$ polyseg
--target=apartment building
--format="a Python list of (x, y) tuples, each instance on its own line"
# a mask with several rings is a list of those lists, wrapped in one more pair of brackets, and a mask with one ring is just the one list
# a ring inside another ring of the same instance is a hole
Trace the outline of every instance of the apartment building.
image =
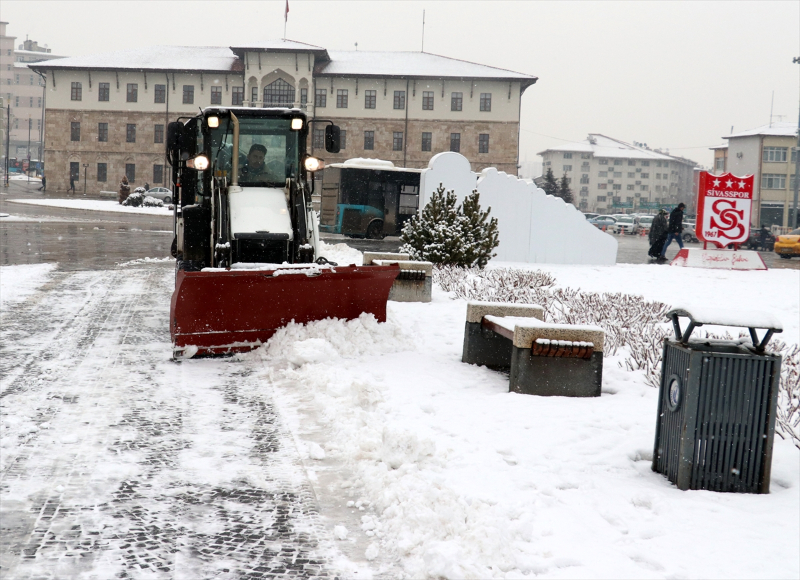
[(754, 198), (751, 222), (753, 226), (768, 225), (791, 226), (795, 223), (792, 218), (795, 171), (797, 155), (797, 125), (789, 122), (776, 122), (724, 137), (729, 145), (712, 148), (715, 156), (715, 173), (731, 172), (735, 175), (754, 175)]
[(652, 150), (643, 145), (634, 145), (599, 134), (590, 134), (585, 141), (551, 148), (539, 153), (543, 160), (543, 173), (550, 169), (558, 179), (566, 174), (575, 198), (575, 204), (581, 211), (603, 213), (618, 213), (651, 212), (661, 207), (674, 205), (682, 201), (690, 207), (694, 204), (693, 172), (697, 164), (691, 160), (673, 156), (658, 150)]
[[(30, 69), (28, 64), (54, 59), (63, 58), (52, 53), (50, 48), (40, 46), (37, 41), (27, 39), (17, 46), (16, 37), (7, 35), (8, 22), (0, 22), (0, 93), (4, 98), (5, 104), (11, 106), (9, 146), (11, 158), (23, 159), (28, 157), (29, 149), (31, 159), (41, 159), (40, 145), (43, 139), (43, 115), (46, 95), (44, 89), (44, 83), (40, 76)], [(5, 156), (5, 140), (2, 147)], [(4, 111), (5, 118), (8, 111)]]
[(385, 158), (402, 167), (422, 168), (439, 151), (458, 151), (467, 156), (476, 171), (491, 165), (516, 175), (519, 152), (519, 117), (522, 92), (538, 79), (533, 76), (426, 53), (396, 52), (329, 52), (324, 48), (298, 42), (281, 40), (233, 47), (152, 47), (34, 64), (30, 67), (47, 77), (46, 137), (45, 152), (49, 187), (66, 188), (70, 177), (87, 164), (87, 181), (112, 189), (124, 173), (133, 183), (165, 183), (164, 137), (166, 125), (181, 116), (192, 116), (205, 106), (298, 107), (313, 117), (331, 120), (342, 128), (342, 151), (335, 155), (323, 152), (324, 125), (312, 131), (311, 149), (330, 163), (356, 157)]

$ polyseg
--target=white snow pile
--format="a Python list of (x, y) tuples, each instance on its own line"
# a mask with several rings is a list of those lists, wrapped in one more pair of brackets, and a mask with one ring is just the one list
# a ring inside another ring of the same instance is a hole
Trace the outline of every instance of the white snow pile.
[(42, 206), (57, 207), (71, 209), (93, 211), (99, 211), (121, 213), (139, 213), (169, 216), (174, 212), (167, 207), (132, 207), (122, 206), (116, 201), (85, 199), (15, 199), (9, 201), (13, 203), (17, 203)]
[(334, 244), (328, 244), (320, 239), (320, 246), (318, 250), (318, 255), (324, 257), (330, 261), (336, 263), (341, 266), (352, 265), (360, 266), (363, 265), (363, 253), (351, 247), (344, 243)]
[[(761, 496), (680, 491), (651, 469), (658, 392), (647, 384), (643, 371), (621, 368), (628, 347), (605, 359), (602, 397), (590, 399), (526, 396), (508, 392), (508, 375), (460, 363), (466, 304), (435, 288), (432, 303), (389, 303), (389, 321), (382, 325), (366, 314), (354, 321), (327, 320), (283, 328), (262, 349), (240, 356), (260, 358), (264, 363), (263, 377), (310, 463), (306, 466), (320, 496), (348, 506), (350, 516), (329, 522), (334, 536), (388, 577), (427, 578), (643, 577), (798, 577), (800, 557), (800, 454), (790, 442), (775, 438), (771, 493)], [(681, 291), (694, 291), (692, 283), (685, 283)]]
[(176, 260), (171, 257), (145, 257), (115, 264), (119, 267), (126, 267), (149, 264), (158, 263), (162, 263), (173, 262)]
[(0, 267), (0, 308), (4, 308), (24, 300), (39, 289), (47, 280), (50, 274), (55, 268), (57, 264), (46, 263), (44, 264), (14, 265)]

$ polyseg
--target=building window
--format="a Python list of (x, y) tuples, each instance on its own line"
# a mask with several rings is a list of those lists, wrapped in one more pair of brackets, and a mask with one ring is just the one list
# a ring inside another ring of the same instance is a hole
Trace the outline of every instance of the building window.
[(572, 159), (572, 153), (570, 152), (566, 152), (563, 154), (563, 158), (566, 159)]
[(337, 89), (336, 106), (338, 108), (348, 108), (348, 89)]
[(222, 105), (222, 87), (216, 86), (211, 86), (211, 105)]
[(15, 96), (15, 107), (19, 107), (20, 98), (19, 96)]
[(786, 189), (786, 174), (766, 174), (766, 173), (762, 175), (762, 180), (761, 185), (762, 189)]
[(605, 183), (600, 183), (602, 184), (598, 184), (598, 189), (603, 189), (603, 190), (607, 189), (607, 184)]
[(347, 135), (347, 131), (345, 130), (340, 130), (340, 149), (342, 150), (346, 149)]
[(608, 159), (599, 159), (598, 162), (599, 165), (608, 165)]
[(463, 92), (452, 92), (451, 95), (451, 111), (462, 111), (463, 103)]
[(403, 151), (403, 132), (393, 132), (393, 151)]
[(613, 172), (613, 177), (616, 178), (621, 178), (622, 176), (622, 172)]
[(623, 160), (621, 159), (615, 159), (614, 162), (614, 166), (621, 165), (623, 164)]
[(316, 149), (324, 149), (325, 143), (325, 132), (324, 128), (313, 128), (313, 141), (312, 146)]
[(626, 187), (627, 190), (632, 191), (634, 189), (634, 185), (632, 184), (628, 184)]
[(562, 171), (565, 172), (572, 171), (572, 166), (570, 165), (563, 165), (562, 167)]
[(242, 106), (244, 99), (244, 87), (232, 87), (232, 106)]
[(603, 177), (603, 178), (608, 176), (608, 172), (606, 171), (601, 171), (598, 173), (598, 177)]
[(424, 110), (434, 110), (434, 93), (431, 91), (423, 91), (422, 108)]
[(649, 187), (648, 185), (641, 185), (640, 188), (641, 191), (648, 191)]
[(135, 180), (135, 164), (126, 164), (125, 167), (125, 174), (130, 182), (133, 183)]
[[(479, 134), (478, 149), (478, 153), (489, 153), (489, 134)], [(571, 166), (565, 166), (565, 170), (571, 170)]]
[(295, 88), (285, 80), (281, 79), (277, 79), (263, 88), (263, 101), (265, 106), (292, 107), (295, 101)]
[(80, 142), (80, 122), (71, 122), (71, 130), (70, 135), (71, 137), (71, 141), (76, 142)]
[(641, 173), (641, 175), (640, 177), (645, 179), (649, 179), (649, 173)]
[(127, 102), (138, 102), (138, 84), (134, 83), (127, 83)]
[(627, 164), (629, 165), (627, 166), (635, 166), (636, 163), (635, 160), (628, 160)]
[(251, 86), (251, 103), (256, 103), (258, 100), (258, 88), (257, 86), (253, 86), (252, 88)]
[(364, 131), (364, 150), (374, 150), (374, 131)]
[(461, 137), (460, 133), (450, 133), (450, 151), (456, 152), (460, 152), (460, 143)]
[(160, 144), (164, 142), (164, 124), (156, 124), (154, 127), (154, 143)]
[(97, 182), (107, 182), (107, 163), (97, 163)]
[(650, 162), (646, 160), (641, 161), (641, 163), (643, 167), (651, 165), (650, 164)]
[(102, 83), (98, 83), (98, 101), (105, 102), (109, 101), (110, 95), (110, 83), (100, 82)]
[(621, 184), (613, 184), (613, 190), (621, 190)]
[(487, 111), (487, 112), (491, 111), (491, 101), (492, 93), (480, 93), (480, 111)]
[(323, 108), (326, 107), (327, 93), (327, 89), (315, 89), (315, 99), (314, 106)]
[(131, 143), (136, 143), (136, 124), (127, 124), (126, 129), (126, 142)]
[(155, 164), (157, 165), (153, 165), (153, 182), (159, 184), (163, 183), (163, 172), (164, 166), (160, 164)]
[(670, 162), (666, 161), (664, 162), (663, 163), (663, 167), (667, 168), (669, 167), (669, 163)]
[(405, 105), (406, 93), (405, 91), (394, 91), (394, 104), (393, 108), (396, 109), (401, 109), (399, 110), (405, 109)]
[(70, 162), (70, 179), (76, 181), (80, 179), (80, 162)]
[(183, 104), (194, 104), (194, 85), (183, 85), (183, 101), (182, 99)]
[(98, 142), (108, 142), (108, 123), (98, 123)]
[(376, 109), (376, 90), (364, 90), (365, 100), (365, 109)]
[(432, 132), (422, 132), (422, 140), (421, 151), (428, 152), (432, 150)]
[(589, 159), (591, 158), (591, 154), (586, 153), (582, 153), (581, 155), (581, 159)]
[[(786, 162), (787, 158), (787, 147), (763, 147), (762, 162)], [(73, 87), (74, 85), (77, 83), (73, 83)]]
[(34, 98), (33, 97), (29, 97), (29, 107), (33, 107)]
[(306, 88), (301, 88), (300, 91), (300, 104), (303, 105), (307, 104), (308, 100), (308, 89)]
[(606, 202), (606, 196), (597, 196), (597, 198), (596, 198), (598, 202)]
[(583, 184), (588, 184), (589, 182), (589, 177), (587, 174), (583, 174), (580, 180), (580, 183)]
[(82, 83), (78, 82), (71, 82), (71, 101), (82, 101)]
[(43, 98), (39, 97), (37, 99), (37, 107), (40, 108), (42, 107), (42, 99)]
[(154, 84), (154, 103), (166, 103), (166, 85), (162, 84)]

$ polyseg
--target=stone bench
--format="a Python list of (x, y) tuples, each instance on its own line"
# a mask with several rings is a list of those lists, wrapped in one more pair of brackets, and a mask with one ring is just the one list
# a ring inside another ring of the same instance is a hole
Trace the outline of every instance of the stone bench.
[(469, 302), (468, 307), (462, 361), (509, 372), (509, 391), (544, 396), (599, 396), (601, 391), (604, 338), (604, 331), (597, 326), (556, 324), (543, 322), (544, 312), (541, 306), (501, 303)]
[(413, 261), (408, 254), (370, 252), (364, 252), (363, 265), (385, 265), (398, 264), (401, 270), (390, 291), (388, 300), (402, 302), (430, 302), (432, 294), (432, 262)]

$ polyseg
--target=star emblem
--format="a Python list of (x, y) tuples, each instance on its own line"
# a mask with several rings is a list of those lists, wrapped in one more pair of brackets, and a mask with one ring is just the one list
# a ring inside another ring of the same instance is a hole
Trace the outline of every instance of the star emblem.
[(726, 183), (726, 186), (729, 188), (731, 188), (733, 184), (733, 181), (729, 179)]
[(745, 182), (743, 181), (739, 181), (738, 185), (739, 187), (739, 189), (744, 189), (745, 185)]
[(713, 182), (713, 186), (715, 187), (719, 187), (720, 185), (720, 181), (719, 179), (715, 179)]

